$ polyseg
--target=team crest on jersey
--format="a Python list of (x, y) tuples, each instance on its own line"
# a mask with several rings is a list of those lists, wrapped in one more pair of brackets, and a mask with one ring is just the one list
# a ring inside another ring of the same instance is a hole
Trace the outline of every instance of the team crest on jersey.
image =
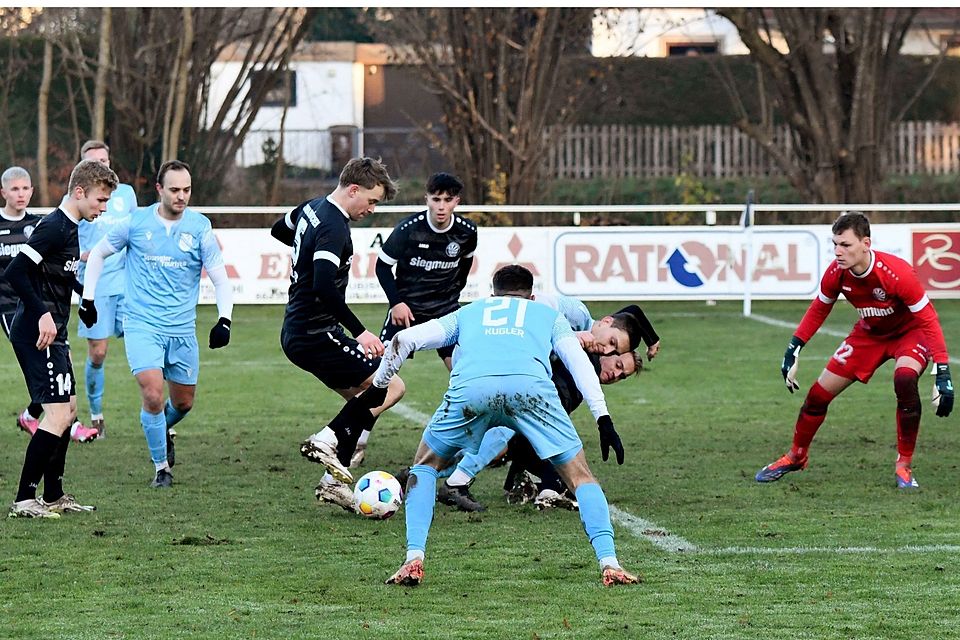
[(146, 231), (145, 233), (145, 237), (147, 241), (150, 241), (152, 239), (152, 235), (153, 235), (151, 231)]
[(24, 227), (23, 231), (25, 238), (29, 239), (34, 231), (35, 227), (34, 225), (29, 225), (25, 227)]
[(188, 252), (193, 248), (194, 244), (194, 238), (191, 234), (184, 232), (179, 234), (178, 245), (181, 251)]
[(886, 300), (887, 296), (886, 292), (883, 289), (878, 287), (873, 289), (872, 293), (874, 298), (879, 301), (883, 301)]
[(447, 246), (445, 252), (448, 257), (455, 257), (459, 255), (460, 251), (460, 245), (456, 242), (450, 242)]

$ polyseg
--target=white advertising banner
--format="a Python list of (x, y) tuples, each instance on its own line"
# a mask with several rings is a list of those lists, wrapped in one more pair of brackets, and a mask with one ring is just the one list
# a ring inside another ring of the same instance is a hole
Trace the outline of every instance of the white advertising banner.
[[(533, 271), (537, 290), (575, 296), (584, 300), (689, 299), (742, 298), (749, 259), (752, 276), (750, 290), (754, 299), (810, 299), (815, 295), (823, 271), (834, 258), (830, 225), (757, 226), (747, 231), (739, 227), (500, 227), (479, 229), (478, 251), (462, 300), (468, 301), (489, 295), (492, 275), (501, 265), (519, 263)], [(268, 229), (225, 229), (216, 231), (237, 304), (286, 303), (291, 250), (271, 237)], [(960, 297), (960, 224), (892, 224), (873, 227), (873, 247), (911, 261), (931, 297)], [(351, 230), (355, 251), (347, 297), (347, 302), (387, 302), (374, 273), (379, 250), (391, 228), (360, 228)], [(202, 303), (214, 303), (213, 288), (205, 278), (201, 290)]]

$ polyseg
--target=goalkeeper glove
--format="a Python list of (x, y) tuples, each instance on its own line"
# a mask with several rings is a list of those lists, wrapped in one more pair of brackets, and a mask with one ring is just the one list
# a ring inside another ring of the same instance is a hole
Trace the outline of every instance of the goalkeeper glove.
[(597, 421), (600, 438), (601, 452), (603, 461), (608, 461), (611, 446), (616, 454), (617, 463), (622, 465), (624, 461), (624, 449), (620, 438), (609, 415), (602, 415)]
[(230, 340), (230, 332), (231, 320), (220, 316), (218, 321), (211, 330), (209, 336), (209, 349), (215, 349), (227, 346)]
[(387, 393), (387, 387), (378, 387), (372, 384), (358, 397), (358, 403), (365, 408), (370, 409), (381, 406), (385, 401)]
[(89, 328), (93, 327), (97, 323), (98, 317), (98, 313), (94, 301), (89, 299), (81, 299), (78, 310), (78, 315), (81, 321)]
[(937, 417), (947, 417), (951, 413), (954, 402), (954, 391), (949, 366), (947, 363), (935, 364), (936, 383), (935, 384), (936, 389), (939, 394), (939, 400), (936, 413)]
[(784, 354), (781, 366), (781, 370), (787, 389), (791, 393), (800, 388), (796, 378), (798, 367), (798, 356), (805, 342), (793, 335)]

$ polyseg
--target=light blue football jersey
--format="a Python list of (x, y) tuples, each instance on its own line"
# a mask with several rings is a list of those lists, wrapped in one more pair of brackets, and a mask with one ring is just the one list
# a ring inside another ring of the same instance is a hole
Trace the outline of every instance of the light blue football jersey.
[[(78, 233), (81, 255), (91, 250), (109, 231), (112, 227), (131, 215), (138, 209), (136, 195), (131, 185), (121, 183), (113, 192), (106, 206), (106, 211), (93, 222), (81, 220), (79, 224)], [(119, 295), (124, 293), (126, 284), (124, 275), (125, 251), (121, 251), (108, 257), (105, 261), (104, 268), (97, 285), (97, 296)], [(84, 282), (86, 262), (79, 262), (77, 276), (80, 282)]]
[(560, 312), (567, 319), (574, 331), (590, 331), (594, 321), (589, 311), (584, 303), (580, 300), (573, 297), (560, 294), (542, 293), (536, 294), (536, 301)]
[(458, 344), (458, 354), (451, 375), (450, 388), (480, 377), (504, 375), (528, 375), (545, 380), (551, 380), (550, 355), (555, 344), (564, 337), (576, 338), (568, 322), (563, 315), (545, 305), (523, 298), (504, 296), (479, 300), (439, 319), (449, 340)]
[(145, 329), (168, 336), (194, 335), (202, 268), (209, 270), (223, 265), (223, 259), (209, 219), (197, 211), (187, 208), (180, 219), (168, 227), (158, 213), (159, 203), (140, 208), (124, 221), (113, 226), (105, 238), (114, 250), (128, 249), (126, 261), (127, 283), (125, 294), (126, 317), (123, 327)]

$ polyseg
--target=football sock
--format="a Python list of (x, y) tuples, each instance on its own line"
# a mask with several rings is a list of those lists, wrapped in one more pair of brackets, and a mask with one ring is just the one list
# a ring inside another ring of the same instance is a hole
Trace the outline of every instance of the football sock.
[(411, 469), (410, 473), (412, 481), (408, 483), (408, 489), (405, 499), (405, 513), (407, 536), (407, 546), (408, 552), (412, 550), (424, 551), (430, 527), (432, 523), (436, 494), (437, 471), (428, 465), (414, 465)]
[(29, 442), (26, 451), (16, 498), (17, 502), (28, 499), (36, 499), (36, 490), (43, 476), (44, 472), (60, 443), (60, 436), (38, 429)]
[(29, 415), (34, 419), (39, 420), (43, 412), (42, 405), (38, 403), (31, 402), (28, 406), (26, 410)]
[(462, 459), (448, 481), (450, 486), (463, 486), (470, 482), (480, 471), (491, 463), (507, 447), (508, 443), (515, 433), (512, 429), (500, 426), (492, 428), (486, 431), (483, 436), (477, 453), (464, 452)]
[(150, 452), (151, 458), (155, 465), (167, 462), (166, 439), (166, 423), (164, 413), (152, 414), (141, 408), (141, 423), (147, 442)]
[(358, 440), (357, 445), (365, 445), (369, 438), (371, 431), (369, 430), (363, 430)]
[(616, 556), (612, 524), (610, 520), (608, 503), (601, 487), (596, 483), (584, 483), (578, 487), (575, 493), (579, 506), (581, 519), (586, 533), (592, 546), (595, 550), (597, 559), (600, 560)]
[(102, 401), (104, 390), (105, 378), (104, 374), (103, 363), (96, 365), (88, 357), (86, 361), (85, 370), (85, 377), (87, 396), (90, 408), (90, 413), (94, 415), (102, 414)]
[(337, 438), (337, 458), (344, 466), (348, 466), (361, 434), (365, 430), (372, 430), (375, 419), (369, 409), (360, 404), (359, 397), (354, 397), (347, 402), (340, 411), (330, 422), (328, 426), (333, 430)]
[(898, 463), (905, 459), (905, 466), (909, 466), (914, 451), (920, 425), (922, 404), (919, 397), (918, 384), (919, 373), (907, 367), (897, 367), (894, 374), (894, 385), (897, 402), (896, 414)]
[(70, 431), (68, 428), (60, 437), (59, 444), (54, 454), (50, 460), (44, 472), (44, 482), (43, 497), (44, 501), (49, 503), (57, 500), (64, 495), (62, 484), (65, 467), (65, 460), (67, 452), (71, 439)]
[(825, 419), (828, 407), (834, 396), (822, 387), (818, 382), (814, 382), (809, 391), (799, 413), (795, 428), (793, 443), (790, 454), (795, 461), (806, 457), (812, 440)]
[(165, 401), (164, 412), (165, 424), (167, 428), (171, 428), (182, 420), (189, 411), (181, 411), (174, 407), (174, 406), (169, 398)]

